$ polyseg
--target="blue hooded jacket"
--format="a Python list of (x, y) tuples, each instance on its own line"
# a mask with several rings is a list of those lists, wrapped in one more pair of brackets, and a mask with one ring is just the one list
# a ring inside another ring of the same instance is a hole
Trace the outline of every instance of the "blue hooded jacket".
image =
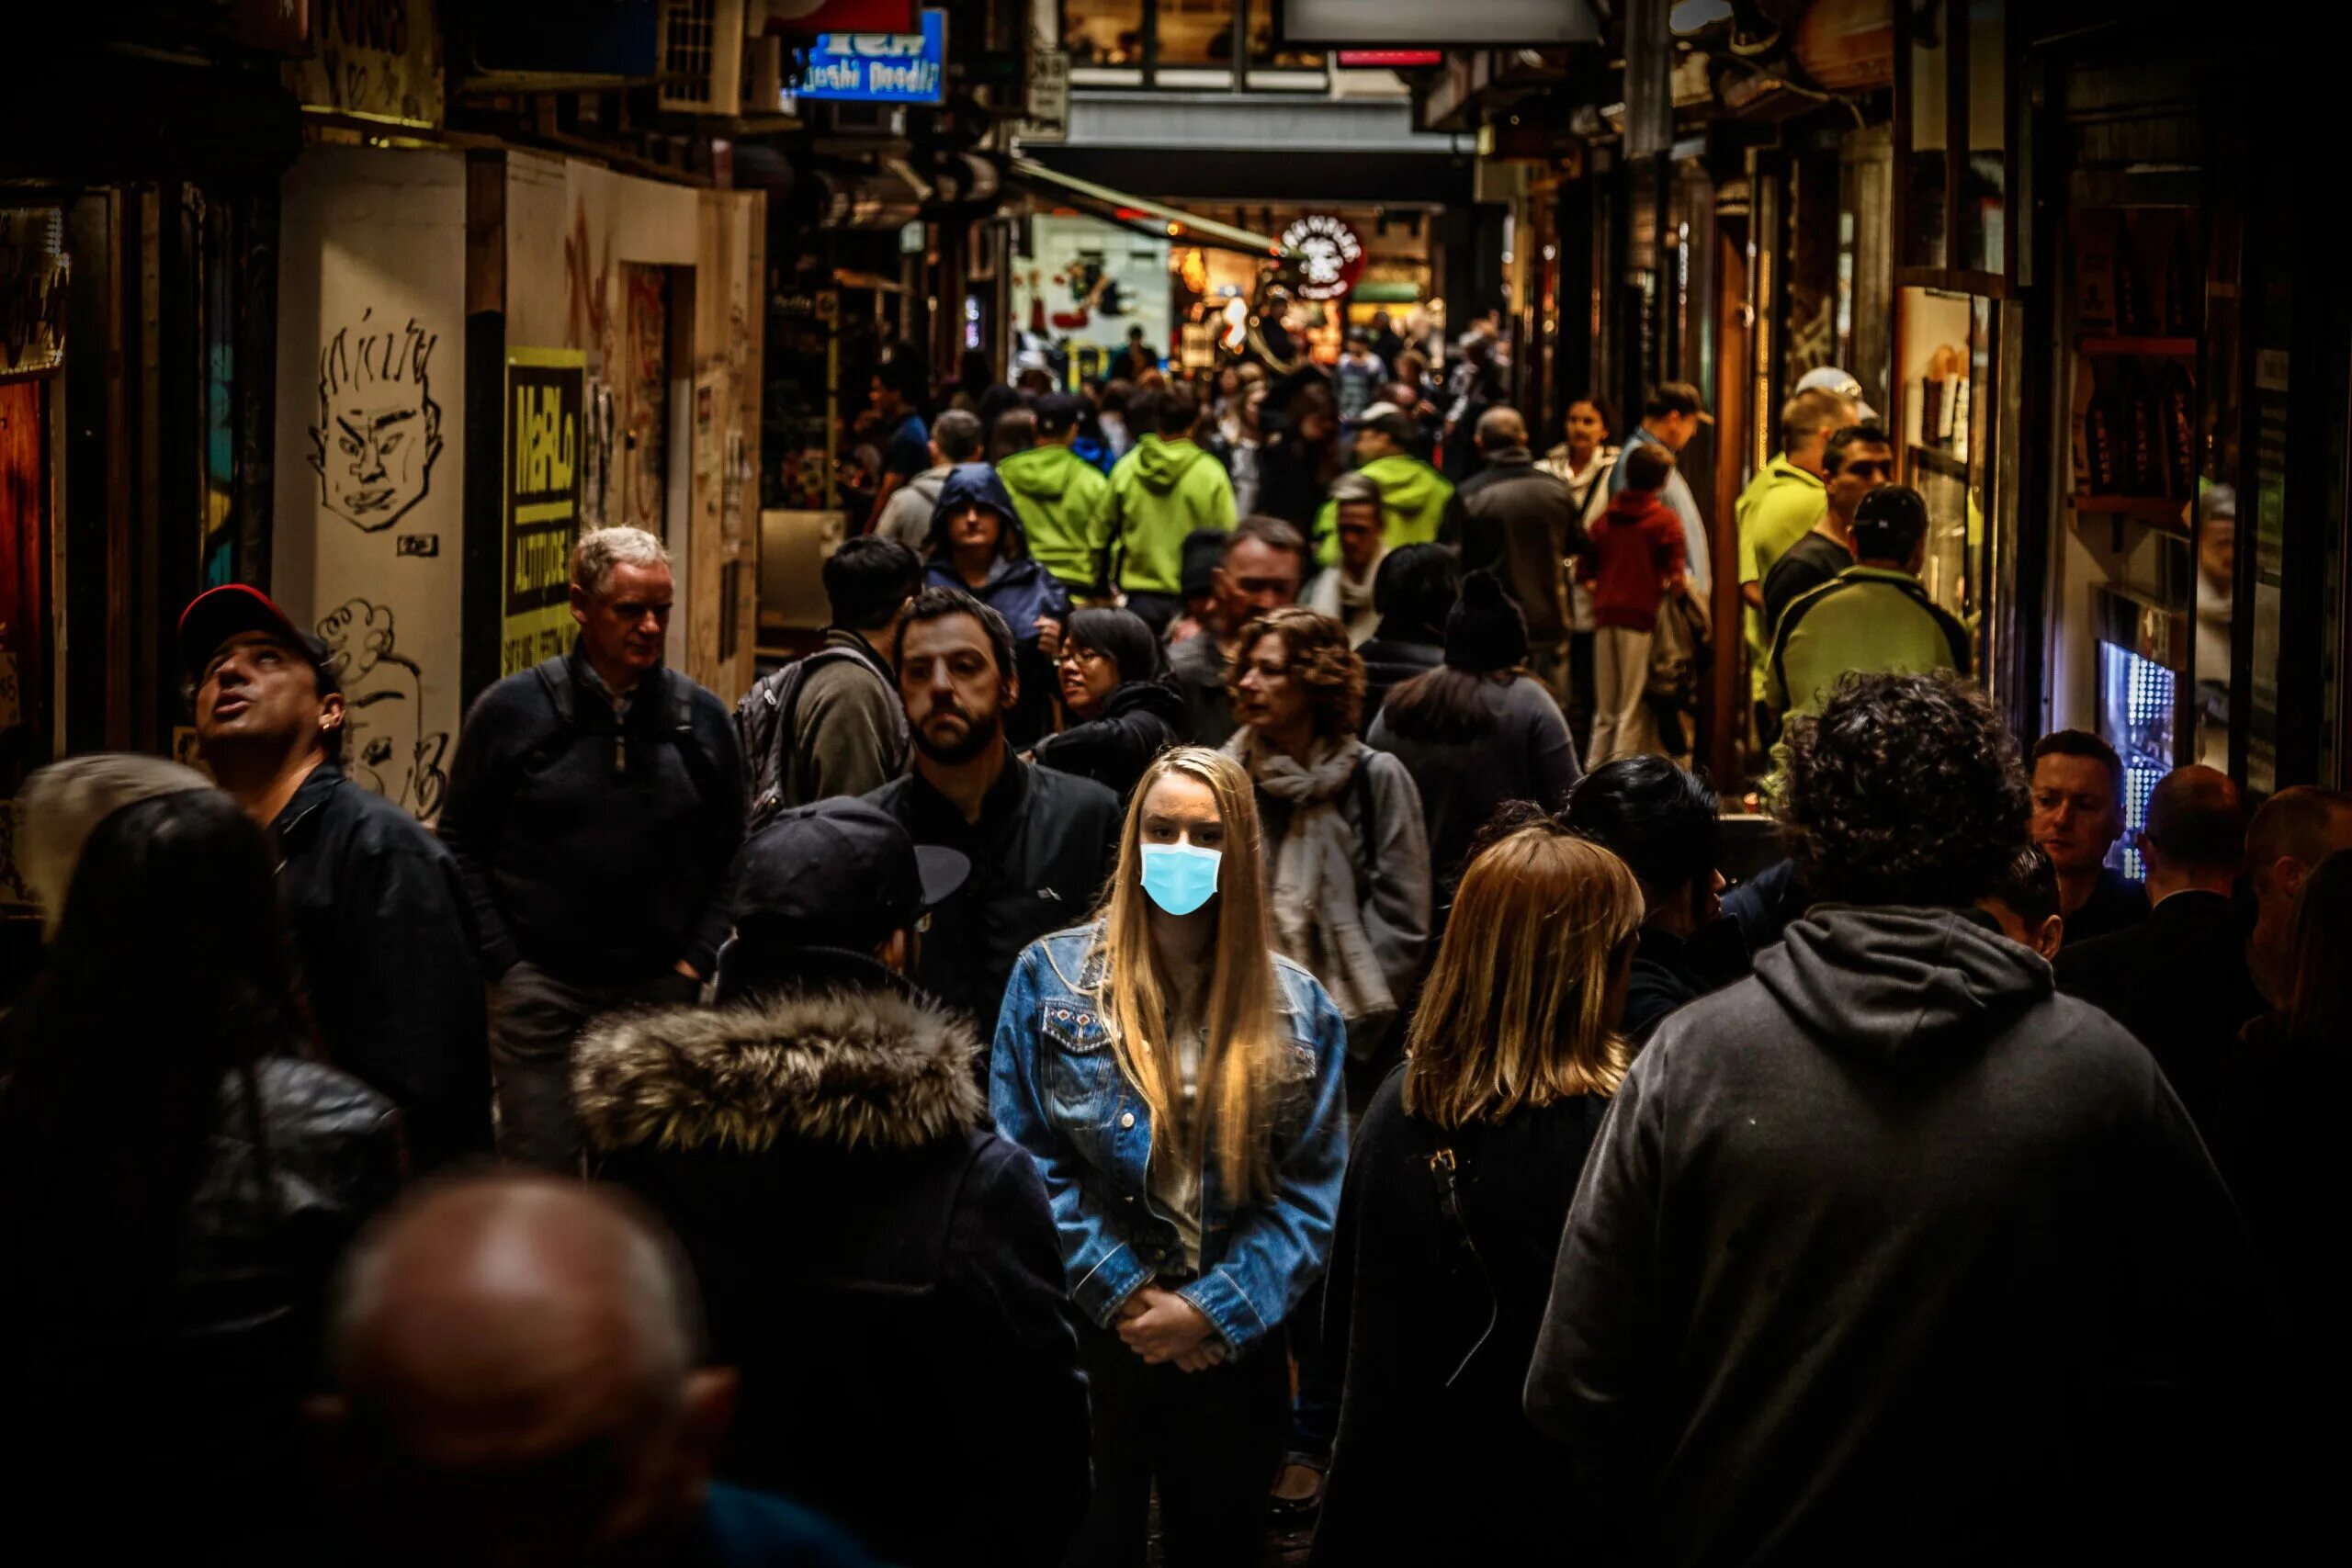
[[(1045, 618), (1067, 625), (1072, 605), (1065, 586), (1030, 555), (1026, 535), (1009, 493), (993, 467), (984, 462), (957, 465), (945, 479), (933, 511), (928, 554), (927, 585), (958, 588), (997, 610), (1005, 618), (1016, 643), (1021, 694), (1016, 707), (1005, 714), (1007, 736), (1016, 747), (1026, 747), (1049, 730), (1055, 680), (1054, 662), (1039, 650), (1037, 623)], [(948, 517), (972, 504), (996, 513), (1002, 530), (999, 555), (983, 584), (974, 589), (955, 567), (948, 540)]]

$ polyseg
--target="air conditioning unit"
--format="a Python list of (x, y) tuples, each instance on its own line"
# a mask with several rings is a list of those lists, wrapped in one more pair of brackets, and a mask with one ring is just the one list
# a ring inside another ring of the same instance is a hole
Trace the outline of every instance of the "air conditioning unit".
[(741, 114), (746, 26), (745, 0), (662, 0), (659, 107), (667, 111), (731, 117)]

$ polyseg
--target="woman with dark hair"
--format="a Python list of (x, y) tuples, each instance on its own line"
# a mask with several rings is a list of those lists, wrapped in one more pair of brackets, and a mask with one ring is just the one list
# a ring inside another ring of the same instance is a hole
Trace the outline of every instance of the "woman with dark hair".
[(1717, 796), (1705, 782), (1663, 757), (1645, 754), (1608, 762), (1586, 776), (1570, 794), (1563, 820), (1572, 829), (1609, 849), (1627, 863), (1641, 887), (1645, 911), (1623, 1023), (1627, 1039), (1643, 1044), (1672, 1011), (1745, 974), (1747, 955), (1736, 926), (1721, 924), (1720, 832)]
[[(1304, 530), (1311, 527), (1324, 502), (1331, 482), (1343, 471), (1337, 410), (1328, 387), (1318, 379), (1292, 385), (1278, 424), (1268, 434), (1259, 458), (1256, 511), (1281, 518)], [(1269, 401), (1281, 395), (1269, 389)]]
[(1365, 671), (1363, 720), (1368, 726), (1376, 716), (1392, 687), (1442, 663), (1446, 623), (1458, 595), (1461, 580), (1459, 559), (1452, 549), (1431, 543), (1406, 545), (1387, 552), (1381, 559), (1374, 582), (1374, 606), (1381, 620), (1375, 635), (1357, 649)]
[(1396, 757), (1367, 748), (1357, 735), (1364, 671), (1339, 622), (1295, 605), (1263, 614), (1242, 629), (1229, 682), (1229, 701), (1241, 726), (1223, 749), (1250, 773), (1265, 825), (1272, 923), (1282, 951), (1317, 976), (1348, 1021), (1350, 1055), (1359, 1064), (1374, 1060), (1419, 972), (1430, 931), (1430, 862), (1420, 802), (1410, 774)]
[[(1605, 484), (1595, 488), (1619, 458), (1620, 448), (1612, 440), (1621, 428), (1614, 404), (1600, 393), (1589, 393), (1567, 405), (1564, 420), (1564, 441), (1548, 450), (1541, 465), (1566, 483), (1576, 516), (1588, 522), (1595, 519), (1607, 496)], [(1571, 574), (1569, 583), (1569, 664), (1571, 728), (1582, 737), (1588, 731), (1594, 704), (1593, 657), (1597, 627), (1590, 590)]]
[[(44, 971), (6, 1022), (8, 1077), (0, 1088), (0, 1416), (12, 1431), (10, 1539), (104, 1539), (125, 1560), (269, 1556), (301, 1519), (284, 1501), (287, 1479), (303, 1467), (299, 1403), (310, 1386), (324, 1292), (342, 1247), (403, 1177), (397, 1114), (390, 1101), (350, 1077), (298, 1056), (304, 1041), (279, 922), (273, 858), (261, 831), (228, 796), (206, 787), (157, 795), (112, 811), (82, 841)], [(27, 837), (46, 838), (58, 825), (28, 812)]]
[(1061, 698), (1071, 723), (1058, 734), (1043, 738), (1031, 751), (1032, 761), (1102, 783), (1125, 800), (1155, 756), (1176, 741), (1184, 709), (1181, 694), (1161, 682), (1159, 643), (1142, 618), (1125, 609), (1090, 608), (1074, 612), (1064, 636), (1058, 668)]
[(2248, 1025), (2237, 1048), (2226, 1055), (2214, 1152), (2278, 1291), (2292, 1334), (2309, 1348), (2333, 1306), (2333, 1248), (2322, 1240), (2340, 1221), (2344, 1180), (2333, 1131), (2352, 1079), (2352, 851), (2339, 851), (2323, 859), (2303, 882), (2292, 916), (2279, 1010)]
[(1618, 858), (1545, 818), (1504, 835), (1473, 860), (1461, 883), (1461, 919), (1447, 934), (1410, 1029), (1407, 1061), (1384, 1080), (1361, 1122), (1343, 1190), (1325, 1295), (1324, 1340), (1346, 1366), (1336, 1447), (1311, 1561), (1319, 1563), (1409, 1562), (1526, 1563), (1575, 1556), (1564, 1544), (1560, 1454), (1525, 1422), (1521, 1403), (1569, 1206), (1585, 1158), (1634, 1053), (1617, 1032), (1643, 901), (1633, 878)]
[(1411, 773), (1420, 797), (1429, 835), (1438, 928), (1441, 931), (1476, 836), (1505, 801), (1531, 800), (1548, 811), (1559, 809), (1582, 773), (1564, 717), (1550, 693), (1523, 668), (1529, 649), (1523, 616), (1492, 575), (1482, 571), (1469, 573), (1446, 623), (1442, 665), (1395, 686), (1366, 733), (1366, 745), (1398, 757)]
[(1004, 716), (1006, 738), (1015, 747), (1026, 746), (1050, 730), (1056, 663), (1071, 605), (1067, 589), (1032, 556), (1019, 514), (995, 468), (980, 462), (956, 467), (943, 484), (928, 543), (927, 584), (960, 589), (998, 611), (1014, 634), (1018, 695)]

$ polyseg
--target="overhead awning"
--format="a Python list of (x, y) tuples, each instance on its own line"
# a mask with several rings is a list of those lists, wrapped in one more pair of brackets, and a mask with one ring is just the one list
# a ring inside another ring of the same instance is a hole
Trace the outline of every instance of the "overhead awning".
[(1091, 209), (1115, 221), (1140, 229), (1149, 227), (1170, 237), (1279, 260), (1286, 252), (1279, 240), (1057, 171), (1033, 160), (1016, 155), (1009, 161), (1011, 175), (1043, 194)]

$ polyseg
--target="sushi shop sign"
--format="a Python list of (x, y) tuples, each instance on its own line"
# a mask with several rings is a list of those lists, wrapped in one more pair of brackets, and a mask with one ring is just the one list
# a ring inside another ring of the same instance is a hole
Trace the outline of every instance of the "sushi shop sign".
[(1347, 221), (1329, 214), (1306, 214), (1290, 224), (1280, 236), (1283, 248), (1299, 255), (1301, 281), (1295, 291), (1300, 298), (1315, 301), (1329, 301), (1348, 293), (1359, 279), (1366, 264), (1366, 253), (1361, 238)]

